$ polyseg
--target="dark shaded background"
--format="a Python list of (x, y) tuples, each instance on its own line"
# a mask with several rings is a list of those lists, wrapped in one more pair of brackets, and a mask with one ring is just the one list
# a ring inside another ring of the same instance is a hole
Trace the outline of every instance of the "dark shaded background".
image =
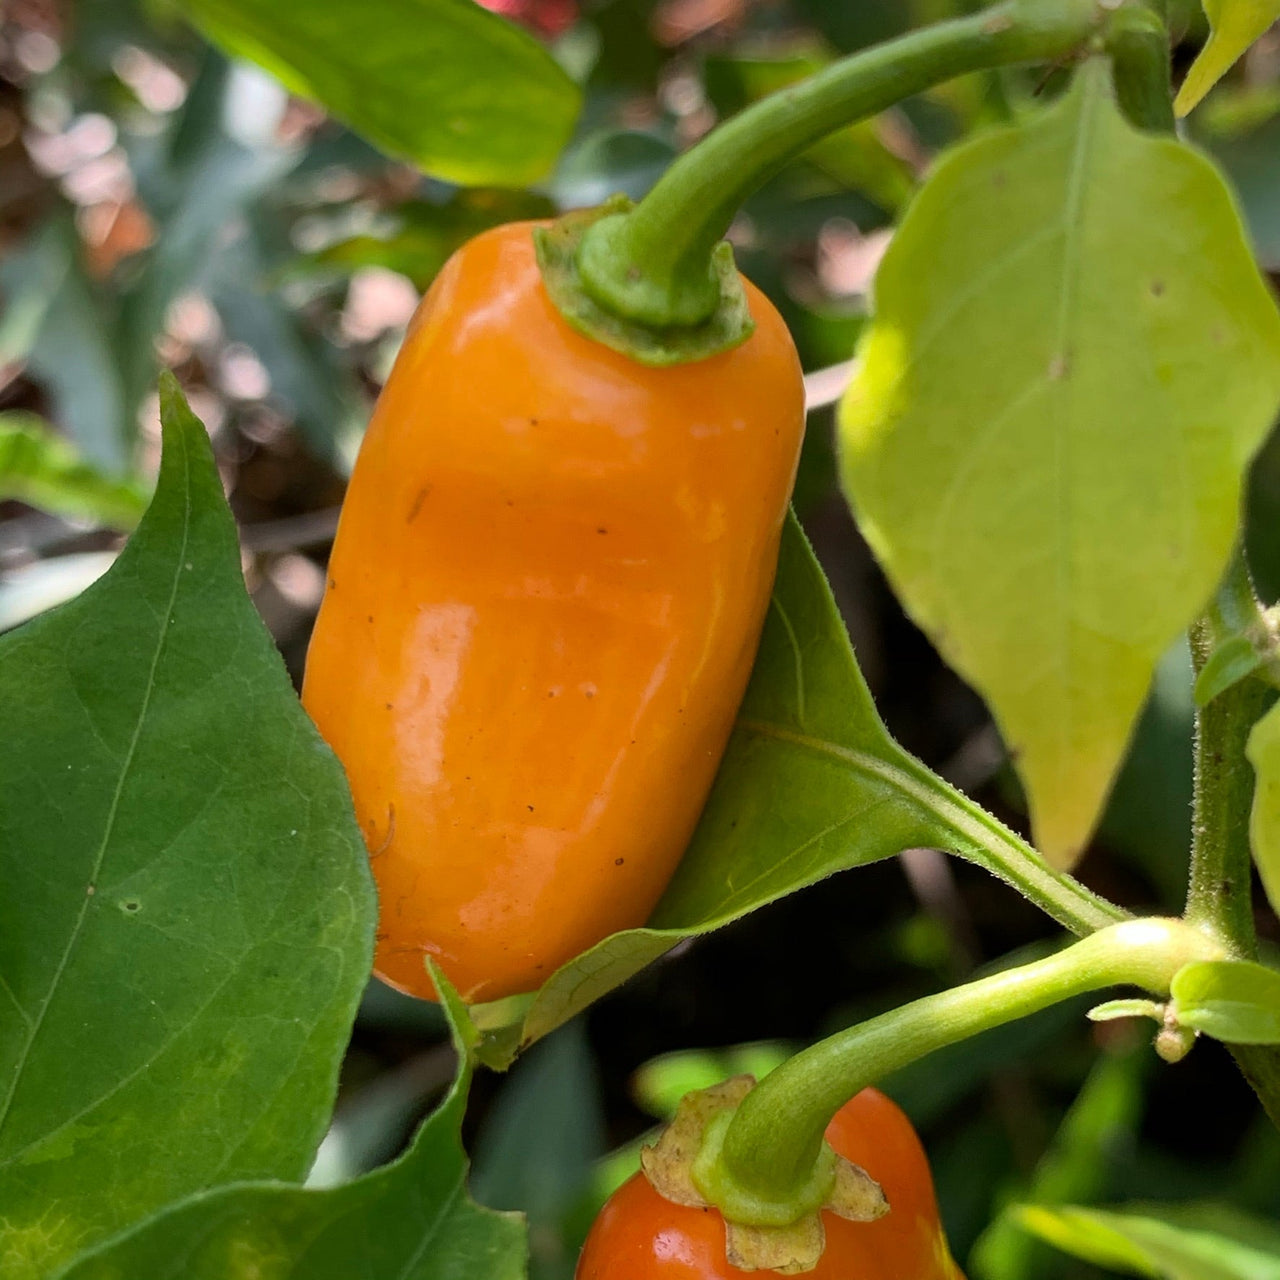
[[(455, 245), (489, 224), (644, 191), (671, 156), (727, 113), (823, 59), (970, 6), (954, 0), (502, 0), (493, 6), (545, 37), (588, 90), (581, 128), (554, 176), (536, 192), (453, 189), (391, 161), (251, 68), (230, 66), (159, 0), (10, 0), (0, 22), (0, 411), (40, 414), (105, 473), (147, 479), (158, 461), (154, 370), (173, 366), (210, 431), (243, 535), (246, 579), (295, 676), (300, 675), (343, 481), (372, 401), (418, 296)], [(481, 1199), (530, 1212), (538, 1280), (565, 1277), (596, 1203), (634, 1159), (634, 1141), (680, 1093), (739, 1065), (710, 1051), (760, 1040), (797, 1044), (960, 979), (1002, 956), (1046, 946), (1056, 931), (1035, 909), (978, 870), (920, 853), (837, 877), (666, 958), (530, 1054), (507, 1078), (480, 1077), (467, 1133)], [(1219, 1047), (1205, 1043), (1175, 1069), (1159, 1064), (1132, 1026), (1087, 1024), (1084, 1003), (1061, 1007), (923, 1062), (888, 1083), (927, 1137), (955, 1253), (980, 1280), (1096, 1274), (992, 1223), (1009, 1200), (1212, 1200), (1275, 1216), (1280, 1192), (1280, 1142)], [(940, 146), (1024, 109), (1062, 79), (1012, 72), (967, 78), (829, 141), (759, 192), (733, 229), (741, 265), (783, 308), (810, 371), (849, 359), (886, 231)], [(982, 702), (947, 669), (897, 607), (834, 487), (829, 409), (812, 415), (796, 503), (829, 573), (881, 711), (900, 741), (1021, 830), (1020, 797)], [(1180, 910), (1189, 830), (1191, 701), (1188, 658), (1181, 648), (1169, 656), (1082, 879), (1136, 910)], [(349, 1054), (338, 1118), (317, 1167), (316, 1179), (347, 1177), (393, 1154), (452, 1068), (436, 1010), (371, 987)], [(1234, 177), (1264, 268), (1280, 270), (1280, 38), (1272, 32), (1194, 120), (1196, 137)], [(0, 627), (75, 592), (120, 543), (122, 534), (0, 499)], [(1266, 596), (1280, 596), (1280, 444), (1256, 462), (1248, 517), (1251, 557)], [(1197, 8), (1180, 2), (1173, 17), (1182, 68), (1205, 34)], [(1275, 918), (1259, 912), (1263, 937), (1280, 941)]]

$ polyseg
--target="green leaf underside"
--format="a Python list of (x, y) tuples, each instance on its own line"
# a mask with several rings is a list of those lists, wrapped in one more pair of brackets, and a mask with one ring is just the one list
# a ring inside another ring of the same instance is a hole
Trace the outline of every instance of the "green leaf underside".
[(1280, 703), (1276, 703), (1252, 728), (1247, 747), (1247, 756), (1255, 772), (1255, 787), (1250, 820), (1250, 838), (1253, 857), (1268, 899), (1273, 909), (1280, 914)]
[(1180, 117), (1190, 112), (1255, 41), (1259, 39), (1280, 16), (1280, 0), (1203, 0), (1203, 6), (1211, 25), (1211, 36), (1189, 70), (1175, 100), (1175, 111)]
[(1170, 1280), (1280, 1280), (1280, 1234), (1273, 1225), (1254, 1221), (1222, 1205), (1202, 1206), (1134, 1206), (1131, 1211), (1119, 1212), (1072, 1207), (1022, 1206), (1012, 1211), (1022, 1226), (1063, 1251), (1115, 1271)]
[(475, 1033), (457, 997), (445, 1001), (456, 1045), (463, 1049), (459, 1072), (446, 1098), (420, 1128), (408, 1151), (394, 1163), (336, 1189), (310, 1190), (277, 1184), (228, 1186), (192, 1197), (57, 1273), (58, 1280), (304, 1280), (525, 1280), (525, 1230), (519, 1215), (498, 1213), (475, 1205), (466, 1191), (467, 1161), (459, 1138), (472, 1071), (469, 1047)]
[(1230, 1044), (1280, 1044), (1280, 972), (1259, 964), (1243, 961), (1191, 962), (1175, 975), (1171, 987), (1180, 1023)]
[(1093, 62), (1054, 108), (957, 149), (944, 159), (912, 206), (878, 273), (876, 318), (862, 347), (860, 372), (842, 405), (842, 473), (864, 531), (908, 609), (946, 657), (990, 702), (1028, 793), (1037, 846), (1059, 867), (1074, 863), (1093, 830), (1161, 654), (1204, 604), (1222, 571), (1237, 529), (1242, 472), (1269, 429), (1280, 397), (1280, 316), (1254, 265), (1229, 193), (1208, 161), (1176, 141), (1134, 131), (1115, 107), (1103, 63)]
[(158, 492), (132, 541), (106, 576), (77, 599), (0, 640), (0, 884), (0, 1273), (8, 1280), (44, 1280), (57, 1265), (177, 1198), (230, 1179), (304, 1176), (331, 1110), (338, 1067), (370, 962), (375, 899), (341, 770), (300, 709), (280, 658), (244, 590), (236, 534), (204, 431), (169, 380), (162, 387), (164, 450)]
[(130, 529), (136, 525), (147, 503), (144, 494), (137, 484), (108, 476), (81, 457), (73, 446), (56, 434), (36, 415), (19, 412), (0, 413), (0, 500), (12, 498), (53, 513), (74, 519), (89, 519), (113, 528)]
[[(913, 846), (932, 845), (958, 853), (1007, 878), (1053, 876), (1028, 849), (1026, 867), (995, 866), (987, 850), (996, 823), (901, 750), (885, 731), (857, 666), (830, 590), (798, 524), (790, 517), (784, 533), (774, 594), (750, 686), (699, 828), (672, 881), (646, 927), (614, 934), (560, 969), (529, 1002), (519, 1025), (488, 1030), (480, 1056), (492, 1066), (505, 1067), (519, 1046), (540, 1038), (684, 939), (706, 933), (835, 872), (887, 857)], [(1112, 918), (1099, 909), (1098, 925)]]
[(568, 140), (579, 109), (580, 93), (549, 53), (528, 34), (469, 0), (314, 0), (181, 0), (181, 8), (211, 39), (233, 55), (261, 64), (292, 91), (314, 100), (391, 155), (410, 160), (434, 176), (465, 185), (527, 185), (547, 175)]

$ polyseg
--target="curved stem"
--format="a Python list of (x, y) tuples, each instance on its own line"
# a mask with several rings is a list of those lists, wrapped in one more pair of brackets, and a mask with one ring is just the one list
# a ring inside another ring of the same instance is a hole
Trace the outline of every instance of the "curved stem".
[(731, 1218), (733, 1206), (752, 1203), (785, 1204), (803, 1187), (821, 1151), (825, 1128), (844, 1101), (884, 1075), (942, 1047), (1085, 992), (1120, 984), (1135, 985), (1165, 996), (1174, 973), (1192, 959), (1222, 959), (1225, 950), (1213, 937), (1178, 919), (1144, 919), (1114, 924), (1040, 961), (1003, 972), (922, 999), (836, 1034), (790, 1059), (761, 1082), (741, 1104), (725, 1135), (718, 1177)]
[(722, 239), (743, 200), (789, 160), (834, 130), (875, 114), (916, 93), (956, 76), (1011, 63), (1056, 60), (1074, 52), (1098, 30), (1101, 10), (1097, 0), (1010, 0), (977, 14), (929, 27), (842, 59), (800, 83), (770, 95), (723, 124), (675, 162), (634, 210), (601, 220), (585, 235), (577, 262), (583, 286), (602, 307), (636, 321), (657, 326), (692, 325), (706, 319), (715, 309), (719, 293), (709, 266), (713, 247)]

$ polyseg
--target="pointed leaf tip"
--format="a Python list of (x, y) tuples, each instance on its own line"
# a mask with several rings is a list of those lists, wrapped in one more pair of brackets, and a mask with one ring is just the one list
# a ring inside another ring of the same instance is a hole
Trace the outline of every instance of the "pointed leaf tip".
[(1211, 35), (1190, 68), (1174, 102), (1174, 112), (1179, 117), (1184, 117), (1192, 111), (1232, 66), (1269, 28), (1280, 16), (1280, 0), (1204, 0), (1204, 8), (1211, 25)]

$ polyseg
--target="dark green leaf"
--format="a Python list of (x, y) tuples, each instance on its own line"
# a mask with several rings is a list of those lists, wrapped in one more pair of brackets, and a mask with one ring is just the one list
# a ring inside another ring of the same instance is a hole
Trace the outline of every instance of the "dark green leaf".
[(136, 525), (147, 503), (141, 485), (107, 476), (80, 457), (75, 449), (35, 415), (20, 412), (0, 413), (0, 499), (14, 498), (47, 511), (74, 519), (85, 519), (113, 528), (129, 530)]
[(369, 968), (374, 904), (365, 854), (339, 767), (299, 707), (282, 663), (244, 591), (236, 535), (204, 430), (170, 380), (161, 387), (165, 443), (159, 489), (137, 533), (109, 573), (78, 599), (0, 640), (0, 699), (6, 721), (0, 754), (0, 1244), (5, 1280), (44, 1280), (57, 1265), (177, 1198), (230, 1179), (303, 1176), (328, 1119), (339, 1061)]
[(445, 1101), (420, 1129), (409, 1151), (393, 1164), (337, 1189), (309, 1190), (275, 1184), (231, 1186), (191, 1198), (61, 1272), (58, 1280), (300, 1280), (524, 1280), (525, 1232), (518, 1217), (479, 1208), (466, 1193), (466, 1159), (459, 1136), (472, 1072), (465, 1012), (455, 999), (446, 1001), (462, 1060), (457, 1078)]
[(0, 632), (7, 631), (77, 596), (106, 572), (116, 560), (116, 553), (110, 551), (65, 554), (39, 560), (5, 572), (0, 579)]
[(1173, 978), (1171, 989), (1179, 1023), (1230, 1044), (1280, 1045), (1280, 972), (1255, 963), (1243, 961), (1199, 961), (1184, 966)]
[(532, 37), (469, 0), (279, 0), (180, 0), (180, 7), (213, 40), (234, 55), (262, 64), (292, 91), (315, 100), (388, 153), (412, 161), (435, 176), (462, 184), (526, 185), (546, 175), (567, 140), (578, 111), (579, 93), (566, 74)]
[(565, 1220), (591, 1188), (596, 1161), (604, 1155), (604, 1124), (594, 1063), (581, 1018), (558, 1030), (518, 1063), (502, 1087), (477, 1136), (472, 1191), (479, 1202), (494, 1209), (522, 1211), (530, 1226), (531, 1280), (558, 1280), (572, 1276), (575, 1257), (573, 1243), (564, 1236)]

